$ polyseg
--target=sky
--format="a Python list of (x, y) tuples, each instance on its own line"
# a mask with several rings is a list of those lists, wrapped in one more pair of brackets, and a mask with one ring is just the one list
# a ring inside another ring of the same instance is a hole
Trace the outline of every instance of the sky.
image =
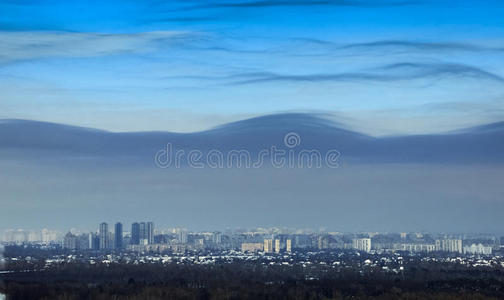
[(321, 169), (230, 169), (214, 170), (134, 168), (125, 166), (119, 170), (100, 168), (98, 172), (92, 169), (47, 167), (41, 165), (6, 163), (1, 161), (0, 185), (3, 198), (10, 201), (0, 209), (0, 229), (57, 229), (65, 232), (72, 228), (95, 231), (101, 222), (112, 224), (120, 220), (128, 231), (132, 222), (153, 221), (157, 228), (185, 227), (191, 230), (223, 230), (231, 228), (284, 227), (303, 229), (325, 227), (331, 231), (352, 232), (414, 232), (483, 233), (504, 234), (501, 224), (504, 205), (502, 198), (502, 167), (474, 166), (470, 170), (465, 166), (445, 166), (420, 164), (400, 165), (351, 166), (335, 170)]
[(207, 129), (224, 123), (267, 114), (283, 112), (324, 112), (355, 130), (374, 135), (433, 133), (500, 121), (504, 119), (504, 2), (497, 0), (470, 1), (426, 0), (411, 1), (393, 0), (314, 0), (140, 1), (74, 1), (0, 0), (0, 119), (22, 119), (46, 121), (118, 131), (148, 131), (153, 130), (189, 132)]
[[(316, 228), (323, 226), (336, 230), (479, 232), (502, 233), (504, 121), (504, 0), (232, 0), (136, 1), (0, 0), (0, 228), (52, 228), (64, 230), (74, 227), (94, 230), (100, 222), (154, 221), (159, 228), (179, 226), (195, 229), (223, 229), (227, 227), (281, 226)], [(230, 168), (226, 169), (158, 168), (154, 156), (169, 143), (187, 150), (216, 147), (256, 149), (260, 146), (282, 145), (288, 132), (300, 134), (300, 150), (324, 149), (327, 144), (341, 153), (341, 167), (334, 169)], [(196, 134), (178, 134), (140, 131), (198, 132), (219, 126), (214, 130)], [(107, 132), (32, 121), (42, 121), (101, 129)], [(449, 131), (448, 135), (422, 135)], [(457, 130), (492, 123), (470, 130)], [(225, 126), (221, 124), (248, 119)]]

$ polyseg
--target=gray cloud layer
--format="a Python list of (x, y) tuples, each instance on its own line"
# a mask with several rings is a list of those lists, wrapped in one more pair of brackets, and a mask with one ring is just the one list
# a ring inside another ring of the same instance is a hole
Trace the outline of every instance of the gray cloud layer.
[[(504, 123), (492, 124), (466, 130), (457, 134), (382, 138), (374, 139), (333, 127), (327, 120), (304, 114), (285, 114), (257, 118), (233, 123), (199, 134), (166, 134), (158, 132), (138, 133), (112, 133), (45, 123), (9, 120), (0, 122), (0, 184), (3, 200), (0, 204), (0, 228), (47, 227), (65, 228), (87, 226), (106, 220), (119, 220), (128, 223), (137, 219), (150, 219), (160, 226), (187, 226), (200, 229), (219, 229), (231, 226), (274, 226), (313, 227), (326, 226), (334, 230), (353, 231), (496, 231), (502, 222), (502, 212), (504, 208), (502, 177)], [(203, 169), (177, 168), (159, 169), (152, 163), (154, 153), (168, 142), (193, 149), (199, 145), (214, 148), (220, 145), (241, 149), (261, 148), (282, 144), (285, 133), (294, 131), (300, 134), (300, 149), (324, 149), (327, 145), (342, 152), (340, 169), (321, 168), (279, 169), (266, 167), (262, 168)], [(369, 149), (368, 154), (393, 157), (388, 163), (378, 160), (358, 163), (348, 158), (361, 154), (364, 149)], [(418, 158), (408, 163), (403, 159), (412, 154)], [(358, 143), (376, 146), (359, 150)], [(458, 163), (443, 163), (454, 158)], [(146, 164), (136, 158), (144, 156)]]

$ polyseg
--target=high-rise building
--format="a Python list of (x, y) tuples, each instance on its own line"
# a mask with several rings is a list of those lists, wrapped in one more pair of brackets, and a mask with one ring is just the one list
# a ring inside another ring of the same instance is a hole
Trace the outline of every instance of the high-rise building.
[(184, 230), (180, 230), (179, 233), (179, 242), (182, 244), (186, 244), (188, 240), (187, 236), (187, 232)]
[(143, 245), (154, 244), (154, 223), (152, 222), (142, 222), (138, 223), (136, 222), (132, 224), (131, 237), (131, 244), (138, 245)]
[(152, 222), (147, 222), (146, 227), (146, 235), (147, 243), (149, 244), (153, 244), (154, 242), (154, 223)]
[(271, 239), (264, 239), (264, 252), (267, 253), (272, 253), (273, 251), (273, 240)]
[(69, 232), (64, 236), (63, 247), (66, 249), (73, 250), (77, 249), (77, 237), (70, 232)]
[(329, 237), (327, 236), (320, 236), (318, 237), (317, 246), (319, 250), (321, 250), (329, 248)]
[(359, 250), (359, 251), (370, 252), (371, 250), (371, 239), (369, 238), (355, 238), (357, 239), (353, 239), (352, 244), (353, 248)]
[(213, 243), (217, 245), (221, 244), (222, 240), (222, 234), (219, 232), (214, 232), (212, 238)]
[(123, 247), (123, 227), (122, 223), (118, 222), (115, 224), (114, 237), (114, 248), (117, 249), (122, 249)]
[(88, 249), (92, 248), (91, 247), (90, 243), (89, 236), (88, 234), (82, 234), (78, 236), (77, 237), (77, 248), (81, 250)]
[(90, 249), (95, 250), (99, 250), (100, 248), (100, 236), (95, 233), (89, 233), (88, 240), (89, 238), (89, 241)]
[(132, 224), (131, 235), (131, 244), (135, 245), (139, 245), (140, 243), (140, 224), (135, 222), (135, 223)]
[(108, 224), (104, 222), (100, 224), (99, 234), (100, 240), (99, 247), (101, 250), (110, 248), (109, 241), (109, 237)]
[(276, 253), (280, 253), (280, 239), (275, 239), (275, 243), (274, 248), (276, 249), (274, 249)]
[(51, 239), (50, 233), (49, 230), (48, 230), (44, 228), (43, 230), (42, 228), (41, 234), (41, 238), (43, 243), (49, 243)]
[(139, 222), (140, 241), (140, 244), (143, 245), (144, 245), (148, 244), (147, 231), (147, 226), (145, 222), (141, 222), (140, 224)]
[(287, 239), (286, 242), (286, 251), (287, 253), (291, 253), (292, 251), (292, 241), (291, 239)]

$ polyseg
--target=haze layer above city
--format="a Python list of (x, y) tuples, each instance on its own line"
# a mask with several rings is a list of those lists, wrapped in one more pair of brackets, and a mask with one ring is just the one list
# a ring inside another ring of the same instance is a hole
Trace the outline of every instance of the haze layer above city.
[[(193, 230), (223, 230), (227, 228), (283, 227), (320, 229), (347, 232), (476, 232), (503, 233), (504, 189), (504, 3), (500, 1), (367, 1), (125, 1), (12, 1), (0, 1), (0, 192), (0, 229), (92, 229), (101, 222), (152, 220), (161, 227), (184, 227)], [(272, 158), (283, 150), (283, 165)]]

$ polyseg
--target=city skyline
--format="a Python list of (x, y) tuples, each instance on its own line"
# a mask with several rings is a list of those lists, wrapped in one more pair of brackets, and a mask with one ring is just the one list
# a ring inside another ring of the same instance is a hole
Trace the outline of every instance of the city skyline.
[[(101, 222), (96, 226), (87, 229), (83, 228), (75, 228), (51, 229), (47, 228), (37, 229), (25, 229), (21, 228), (13, 229), (3, 229), (0, 233), (7, 234), (17, 234), (24, 235), (22, 241), (30, 242), (33, 241), (39, 242), (44, 241), (57, 241), (63, 237), (66, 233), (71, 233), (75, 235), (92, 233), (99, 237), (101, 232), (102, 225), (106, 226), (104, 231), (113, 234), (108, 237), (113, 241), (115, 237), (114, 235), (119, 225), (121, 236), (128, 236), (133, 244), (138, 245), (142, 243), (140, 236), (144, 237), (144, 244), (152, 243), (152, 236), (155, 234), (176, 234), (178, 238), (184, 241), (188, 238), (182, 234), (202, 233), (236, 234), (268, 234), (272, 236), (279, 234), (283, 235), (308, 234), (318, 235), (319, 234), (330, 234), (337, 235), (341, 234), (362, 235), (371, 235), (390, 234), (399, 235), (403, 238), (409, 235), (439, 235), (460, 237), (481, 236), (490, 236), (497, 237), (502, 234), (504, 238), (504, 232), (471, 232), (455, 231), (451, 232), (433, 231), (400, 231), (402, 230), (388, 231), (365, 230), (359, 231), (343, 231), (322, 226), (318, 228), (302, 228), (279, 226), (264, 226), (225, 228), (214, 228), (196, 229), (185, 226), (158, 226), (154, 227), (154, 221), (142, 222), (134, 221), (130, 223), (118, 222), (114, 222), (113, 229), (108, 227), (109, 222)], [(49, 237), (45, 239), (40, 235)], [(149, 223), (150, 229), (146, 229)]]
[(475, 234), (459, 233), (455, 234), (437, 233), (403, 232), (397, 233), (363, 232), (357, 233), (287, 229), (271, 228), (259, 228), (247, 230), (205, 231), (201, 232), (178, 228), (154, 230), (154, 222), (135, 222), (131, 224), (131, 230), (124, 232), (122, 222), (116, 222), (113, 231), (109, 230), (108, 223), (102, 222), (94, 232), (83, 233), (68, 231), (64, 236), (49, 230), (43, 230), (39, 240), (33, 230), (23, 237), (23, 231), (4, 232), (3, 238), (0, 238), (0, 243), (4, 245), (23, 245), (42, 246), (46, 249), (57, 249), (58, 245), (63, 249), (76, 251), (125, 252), (152, 252), (162, 253), (168, 251), (181, 254), (188, 252), (214, 250), (224, 251), (237, 250), (246, 253), (278, 254), (283, 253), (290, 253), (302, 251), (336, 249), (352, 249), (368, 253), (407, 251), (414, 253), (444, 252), (470, 255), (474, 254), (491, 255), (493, 251), (499, 251), (504, 245), (504, 236), (499, 237), (491, 234)]

